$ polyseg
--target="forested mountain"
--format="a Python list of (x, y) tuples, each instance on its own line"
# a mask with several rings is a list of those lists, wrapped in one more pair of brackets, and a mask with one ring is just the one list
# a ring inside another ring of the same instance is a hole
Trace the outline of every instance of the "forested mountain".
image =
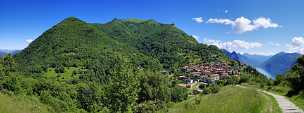
[(202, 62), (219, 61), (226, 61), (225, 56), (214, 46), (208, 46), (203, 44), (199, 44), (196, 40), (171, 24), (162, 24), (152, 20), (143, 21), (123, 20), (115, 19), (107, 24), (90, 24), (73, 17), (66, 19), (44, 33), (27, 48), (17, 55), (17, 59), (21, 64), (30, 65), (35, 64), (37, 67), (28, 67), (35, 71), (40, 71), (42, 67), (56, 67), (56, 65), (61, 65), (67, 67), (86, 66), (85, 62), (95, 59), (103, 59), (95, 57), (108, 56), (110, 57), (117, 56), (117, 58), (111, 58), (112, 60), (122, 58), (135, 64), (138, 66), (144, 67), (150, 64), (161, 64), (164, 66), (157, 66), (153, 68), (161, 68), (163, 67), (172, 71), (176, 68), (185, 64)]
[(285, 76), (285, 80), (287, 80), (292, 89), (289, 93), (289, 95), (293, 95), (293, 94), (295, 95), (301, 92), (302, 90), (302, 99), (304, 95), (304, 66), (304, 56), (300, 56), (302, 57), (298, 58), (296, 64), (283, 76)]
[(274, 77), (279, 74), (283, 74), (287, 71), (292, 68), (295, 63), (296, 65), (297, 60), (301, 55), (297, 53), (286, 53), (282, 52), (273, 56), (266, 61), (262, 64), (261, 63), (261, 68), (262, 68), (269, 73)]
[(115, 19), (110, 22), (103, 24), (96, 24), (87, 23), (74, 17), (70, 17), (62, 21), (45, 32), (35, 40), (26, 48), (14, 56), (7, 56), (0, 60), (1, 91), (10, 92), (19, 95), (24, 95), (37, 96), (45, 104), (49, 105), (54, 108), (54, 112), (66, 112), (81, 113), (90, 112), (94, 113), (99, 112), (153, 112), (166, 107), (166, 103), (181, 101), (187, 98), (188, 92), (185, 88), (176, 87), (176, 83), (170, 75), (179, 76), (181, 73), (180, 68), (186, 64), (190, 64), (218, 62), (225, 62), (231, 65), (238, 65), (238, 63), (230, 60), (215, 46), (210, 46), (203, 44), (199, 44), (195, 39), (173, 25), (175, 24), (164, 24), (151, 20), (127, 19)]

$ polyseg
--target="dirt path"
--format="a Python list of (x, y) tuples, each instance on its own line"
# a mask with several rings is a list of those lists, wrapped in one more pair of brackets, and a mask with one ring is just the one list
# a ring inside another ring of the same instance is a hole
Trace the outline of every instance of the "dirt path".
[[(286, 97), (279, 95), (266, 91), (258, 89), (258, 91), (265, 93), (274, 97), (282, 111), (282, 113), (304, 113), (303, 110), (302, 110), (299, 108), (289, 100)], [(246, 88), (246, 87), (240, 85), (236, 85), (239, 87)]]
[(273, 96), (278, 103), (280, 108), (281, 108), (283, 113), (304, 113), (304, 112), (289, 100), (285, 97), (283, 96), (278, 95), (270, 92), (260, 90), (260, 91), (272, 96)]

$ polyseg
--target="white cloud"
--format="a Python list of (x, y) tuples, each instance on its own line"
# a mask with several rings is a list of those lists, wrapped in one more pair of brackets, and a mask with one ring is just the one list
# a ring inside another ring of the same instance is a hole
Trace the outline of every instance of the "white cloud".
[(253, 21), (253, 25), (258, 28), (276, 28), (280, 26), (276, 23), (273, 23), (271, 19), (269, 18), (261, 17)]
[(288, 49), (288, 51), (286, 52), (294, 53), (294, 52), (302, 54), (304, 54), (304, 37), (294, 37), (291, 39), (291, 43), (290, 44), (286, 44), (286, 46)]
[(254, 20), (251, 20), (247, 18), (243, 17), (239, 17), (234, 20), (218, 18), (211, 18), (205, 23), (222, 24), (227, 25), (231, 25), (236, 33), (242, 33), (251, 31), (263, 28), (265, 29), (268, 28), (275, 28), (279, 27), (279, 24), (272, 22), (272, 20), (270, 18), (260, 17)]
[[(250, 42), (242, 40), (238, 40), (224, 41), (209, 39), (204, 39), (204, 42), (202, 43), (209, 45), (214, 45), (218, 47), (218, 48), (225, 49), (231, 52), (234, 51), (235, 51), (241, 54), (247, 53), (248, 54), (255, 55), (259, 55), (268, 56), (273, 55), (276, 53), (274, 52), (264, 52), (252, 51), (253, 50), (256, 48), (259, 48), (265, 46), (261, 43), (257, 42)], [(244, 48), (246, 50), (248, 50), (252, 52), (244, 52)]]
[(241, 40), (236, 40), (228, 41), (224, 42), (219, 40), (206, 39), (205, 38), (204, 43), (210, 45), (214, 45), (222, 49), (233, 50), (243, 49), (247, 49), (258, 48), (263, 46), (264, 45), (258, 42), (248, 42)]
[(234, 27), (235, 23), (235, 22), (231, 20), (227, 19), (219, 19), (215, 18), (211, 18), (209, 19), (208, 19), (207, 23), (218, 24), (231, 25), (233, 25)]
[(32, 39), (27, 39), (26, 42), (28, 43), (30, 43), (35, 40)]
[(304, 54), (304, 48), (302, 48), (298, 50), (298, 53), (303, 54)]
[(304, 45), (304, 37), (295, 37), (293, 38), (292, 39), (292, 44), (294, 47), (298, 47)]
[(253, 26), (252, 21), (244, 17), (239, 17), (241, 18), (237, 18), (234, 22), (235, 22), (235, 24), (234, 28), (237, 33), (242, 33), (255, 30), (256, 29), (254, 25)]
[(224, 13), (226, 14), (230, 11), (227, 10), (225, 10)]
[(197, 23), (203, 23), (204, 21), (202, 17), (195, 17), (197, 18), (193, 18), (191, 19)]

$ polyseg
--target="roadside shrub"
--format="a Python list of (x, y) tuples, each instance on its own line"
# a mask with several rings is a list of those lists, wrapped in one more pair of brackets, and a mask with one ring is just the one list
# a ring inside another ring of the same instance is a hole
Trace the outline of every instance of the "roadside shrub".
[(214, 84), (211, 84), (209, 85), (203, 89), (203, 94), (214, 94), (218, 92), (219, 92), (220, 88), (218, 85)]
[(186, 100), (188, 96), (188, 92), (187, 89), (179, 87), (174, 87), (172, 90), (171, 96), (171, 100), (175, 102)]
[(147, 101), (142, 103), (141, 102), (138, 106), (137, 104), (136, 110), (137, 109), (136, 113), (154, 113), (159, 110), (157, 103), (154, 101)]

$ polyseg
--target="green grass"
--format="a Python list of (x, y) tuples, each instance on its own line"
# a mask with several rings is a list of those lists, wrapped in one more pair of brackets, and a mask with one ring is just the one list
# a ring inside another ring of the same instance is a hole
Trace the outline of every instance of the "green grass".
[(272, 89), (268, 90), (268, 91), (281, 95), (286, 97), (295, 104), (297, 105), (295, 106), (297, 106), (303, 110), (304, 110), (304, 93), (303, 91), (301, 92), (297, 95), (292, 96), (290, 97), (286, 96), (289, 90), (290, 92), (291, 88), (287, 86), (282, 86), (278, 85), (280, 86), (272, 86)]
[(31, 97), (23, 96), (10, 96), (5, 94), (1, 94), (0, 92), (0, 113), (52, 113), (49, 111), (53, 111), (50, 108), (45, 105), (40, 103), (39, 100), (39, 99)]
[(56, 79), (60, 81), (63, 81), (73, 79), (73, 71), (77, 70), (80, 68), (71, 67), (67, 67), (69, 68), (65, 68), (65, 72), (63, 73), (56, 73), (54, 68), (49, 68), (48, 71), (43, 75), (46, 77), (50, 79)]
[(206, 95), (202, 95), (194, 97), (186, 101), (179, 103), (173, 105), (168, 108), (168, 111), (163, 111), (161, 112), (176, 113), (281, 113), (280, 109), (275, 101), (273, 97), (257, 91), (253, 88), (244, 88), (232, 86), (230, 86), (222, 88), (220, 92), (216, 94)]
[(300, 108), (303, 110), (304, 110), (304, 92), (301, 92), (299, 95), (293, 96), (289, 99), (294, 103)]

